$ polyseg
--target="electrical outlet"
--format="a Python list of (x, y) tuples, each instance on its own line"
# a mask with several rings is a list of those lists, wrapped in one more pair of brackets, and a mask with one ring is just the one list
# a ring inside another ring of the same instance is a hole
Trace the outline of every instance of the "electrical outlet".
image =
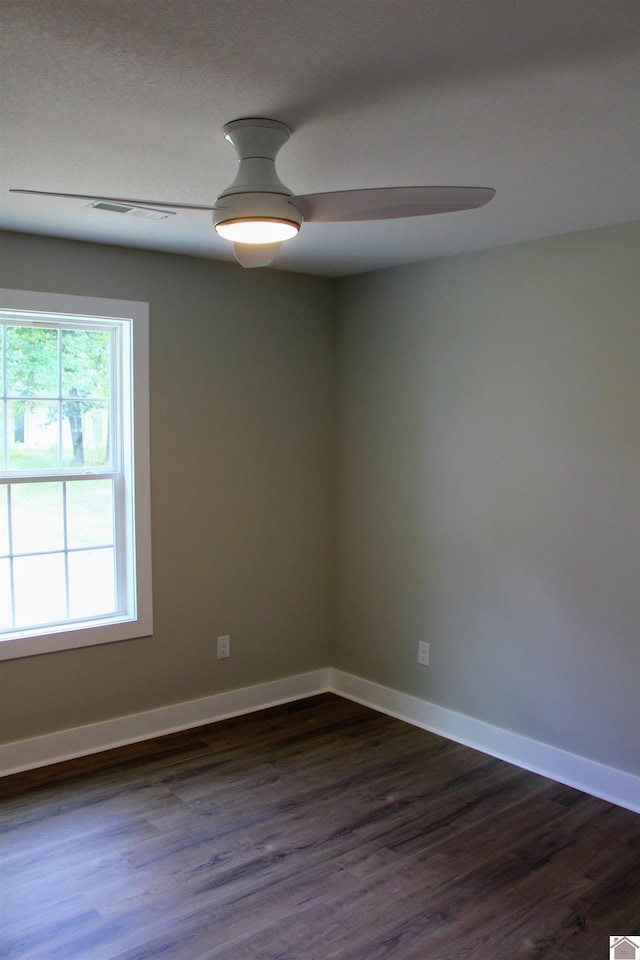
[(230, 658), (230, 636), (219, 636), (217, 639), (217, 659)]
[(418, 647), (418, 663), (425, 666), (429, 666), (430, 658), (430, 643), (424, 642), (419, 642)]

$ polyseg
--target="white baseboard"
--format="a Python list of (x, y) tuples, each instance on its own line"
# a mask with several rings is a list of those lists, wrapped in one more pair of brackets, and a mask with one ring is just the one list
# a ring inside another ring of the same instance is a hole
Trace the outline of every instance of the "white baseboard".
[(307, 697), (328, 691), (330, 674), (327, 668), (278, 680), (118, 718), (0, 745), (0, 777), (153, 738)]
[(330, 669), (330, 689), (337, 694), (437, 734), (556, 781), (635, 812), (640, 812), (640, 777), (536, 741), (434, 704), (335, 669)]
[(327, 668), (127, 716), (0, 745), (0, 777), (153, 738), (327, 692), (331, 692), (528, 770), (633, 811), (640, 812), (640, 777), (529, 739), (445, 708), (332, 668)]

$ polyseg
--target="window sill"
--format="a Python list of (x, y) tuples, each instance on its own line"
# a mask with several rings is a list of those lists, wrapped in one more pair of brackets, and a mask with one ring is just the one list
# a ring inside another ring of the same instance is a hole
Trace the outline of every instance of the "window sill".
[(54, 633), (49, 626), (39, 631), (33, 628), (23, 632), (17, 631), (4, 635), (0, 640), (0, 661), (15, 659), (90, 646), (150, 636), (153, 631), (152, 616), (133, 619), (112, 620), (98, 623), (85, 622), (80, 626), (69, 625), (57, 626)]

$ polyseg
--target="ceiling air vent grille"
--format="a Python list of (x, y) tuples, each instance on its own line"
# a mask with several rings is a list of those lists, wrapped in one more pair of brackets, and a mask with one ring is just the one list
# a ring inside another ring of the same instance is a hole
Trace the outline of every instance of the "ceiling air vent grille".
[(168, 218), (170, 216), (175, 215), (173, 211), (167, 211), (156, 209), (132, 206), (127, 204), (104, 201), (94, 201), (86, 206), (94, 209), (140, 217), (152, 220), (159, 220)]

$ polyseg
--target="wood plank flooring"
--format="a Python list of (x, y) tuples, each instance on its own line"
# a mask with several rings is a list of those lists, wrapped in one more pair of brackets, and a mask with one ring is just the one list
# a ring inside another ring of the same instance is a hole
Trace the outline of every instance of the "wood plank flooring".
[(636, 815), (330, 694), (0, 780), (1, 958), (16, 960), (449, 960), (600, 960), (609, 957), (609, 935), (640, 935), (640, 817)]

